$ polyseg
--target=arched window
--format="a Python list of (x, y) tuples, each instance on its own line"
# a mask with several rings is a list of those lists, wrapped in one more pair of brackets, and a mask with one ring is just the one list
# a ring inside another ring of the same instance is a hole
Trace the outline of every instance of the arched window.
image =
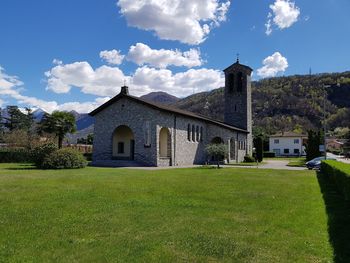
[(187, 137), (188, 141), (191, 141), (191, 126), (192, 125), (188, 124), (187, 133)]
[(195, 132), (195, 125), (192, 125), (192, 141), (195, 142), (195, 137), (196, 139)]
[(203, 128), (201, 125), (200, 130), (200, 140), (202, 143), (203, 139)]
[(199, 127), (200, 126), (196, 126), (196, 141), (199, 142), (200, 140)]

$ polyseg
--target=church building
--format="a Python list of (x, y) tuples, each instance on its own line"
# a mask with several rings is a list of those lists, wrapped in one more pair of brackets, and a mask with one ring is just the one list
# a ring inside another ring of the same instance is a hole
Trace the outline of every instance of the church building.
[(212, 159), (205, 151), (207, 145), (213, 143), (224, 143), (228, 149), (228, 162), (242, 162), (246, 154), (252, 155), (252, 131), (251, 68), (242, 64), (238, 61), (224, 70), (225, 76), (224, 102), (224, 123), (204, 116), (158, 103), (151, 102), (134, 96), (129, 95), (128, 87), (124, 86), (119, 94), (90, 113), (95, 119), (93, 151), (93, 165), (100, 166), (181, 166), (196, 164), (204, 164)]

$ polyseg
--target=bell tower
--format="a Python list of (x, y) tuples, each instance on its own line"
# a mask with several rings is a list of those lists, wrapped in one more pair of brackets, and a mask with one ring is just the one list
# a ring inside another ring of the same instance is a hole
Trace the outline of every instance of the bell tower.
[(251, 88), (251, 74), (253, 70), (249, 67), (240, 63), (238, 57), (236, 62), (224, 70), (225, 78), (225, 86), (224, 93), (225, 99), (224, 122), (232, 126), (246, 130), (249, 132), (247, 140), (247, 153), (252, 155), (252, 111)]

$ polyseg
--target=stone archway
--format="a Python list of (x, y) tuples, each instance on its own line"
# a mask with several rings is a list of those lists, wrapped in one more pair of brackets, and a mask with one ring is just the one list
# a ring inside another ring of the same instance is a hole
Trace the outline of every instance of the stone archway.
[(162, 158), (170, 158), (171, 156), (171, 135), (169, 129), (165, 127), (162, 127), (159, 133), (159, 156)]
[(134, 160), (134, 150), (135, 146), (134, 135), (132, 131), (129, 127), (125, 125), (121, 125), (116, 128), (113, 134), (113, 151), (112, 155), (113, 159), (126, 160)]

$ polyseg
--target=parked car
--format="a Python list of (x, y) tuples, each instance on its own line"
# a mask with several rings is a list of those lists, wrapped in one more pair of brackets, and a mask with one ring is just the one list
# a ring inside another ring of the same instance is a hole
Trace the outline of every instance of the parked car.
[[(306, 166), (309, 170), (314, 169), (320, 169), (321, 165), (321, 162), (326, 159), (325, 158), (323, 155), (322, 157), (318, 157), (311, 160), (307, 162), (306, 161)], [(327, 157), (327, 160), (335, 160), (337, 159)]]

